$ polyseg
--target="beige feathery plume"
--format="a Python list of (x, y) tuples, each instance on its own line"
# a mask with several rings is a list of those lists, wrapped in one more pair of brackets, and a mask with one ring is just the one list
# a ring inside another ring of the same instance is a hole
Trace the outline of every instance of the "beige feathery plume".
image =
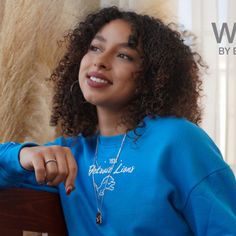
[(0, 29), (1, 33), (0, 42), (0, 136), (0, 142), (13, 141), (24, 141), (29, 140), (41, 143), (54, 139), (55, 131), (49, 126), (50, 110), (50, 103), (52, 96), (52, 90), (49, 85), (45, 82), (45, 78), (49, 77), (52, 70), (64, 52), (64, 49), (58, 48), (57, 41), (61, 39), (65, 31), (75, 25), (81, 15), (99, 5), (98, 1), (93, 1), (89, 4), (84, 4), (86, 1), (66, 0), (68, 1), (60, 0), (40, 1), (34, 0), (1, 0), (0, 21)]

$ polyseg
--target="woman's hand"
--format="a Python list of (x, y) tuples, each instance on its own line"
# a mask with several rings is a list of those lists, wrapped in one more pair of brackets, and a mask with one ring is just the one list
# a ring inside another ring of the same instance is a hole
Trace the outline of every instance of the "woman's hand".
[(34, 170), (37, 182), (41, 184), (47, 183), (47, 185), (52, 186), (58, 185), (61, 182), (65, 182), (65, 187), (67, 195), (75, 188), (75, 184), (74, 184), (77, 173), (77, 165), (75, 160), (72, 154), (70, 149), (68, 147), (56, 146), (36, 146), (34, 147), (25, 147), (20, 150), (19, 160), (22, 167), (28, 170)]

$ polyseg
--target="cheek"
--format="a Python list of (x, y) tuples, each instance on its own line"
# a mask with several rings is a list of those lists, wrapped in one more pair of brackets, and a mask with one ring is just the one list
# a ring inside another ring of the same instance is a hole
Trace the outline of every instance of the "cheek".
[(128, 98), (128, 99), (133, 97), (135, 93), (136, 87), (136, 75), (133, 71), (133, 73), (127, 74), (122, 77), (121, 76), (122, 80), (120, 80), (119, 86), (120, 96), (126, 99)]
[(136, 79), (136, 73), (132, 71), (128, 73), (127, 74), (127, 70), (123, 69), (125, 70), (122, 70), (124, 73), (120, 75), (119, 79), (120, 78), (121, 78), (120, 82), (120, 86), (124, 86), (123, 89), (129, 89), (129, 90), (135, 87), (136, 82), (135, 77)]
[(82, 58), (82, 59), (80, 63), (80, 67), (78, 76), (80, 87), (82, 86), (82, 82), (86, 76), (86, 71), (88, 70), (86, 70), (89, 65), (88, 64), (89, 61), (86, 55)]
[(131, 73), (129, 78), (130, 79), (126, 81), (124, 85), (124, 87), (127, 87), (127, 89), (129, 92), (130, 93), (130, 97), (132, 97), (136, 94), (136, 90), (138, 81), (137, 82), (138, 75), (139, 74), (135, 71)]
[(79, 75), (81, 75), (86, 67), (87, 67), (88, 61), (86, 54), (82, 59), (80, 63), (80, 66)]

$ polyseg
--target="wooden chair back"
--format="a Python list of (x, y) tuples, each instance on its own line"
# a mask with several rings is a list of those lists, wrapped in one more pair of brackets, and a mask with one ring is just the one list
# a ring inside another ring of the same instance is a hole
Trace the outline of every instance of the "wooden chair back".
[(67, 231), (62, 210), (60, 202), (59, 195), (55, 193), (51, 193), (29, 189), (15, 188), (9, 189), (0, 189), (0, 236), (22, 236), (24, 231), (28, 231), (44, 233), (48, 233), (48, 236), (68, 236)]

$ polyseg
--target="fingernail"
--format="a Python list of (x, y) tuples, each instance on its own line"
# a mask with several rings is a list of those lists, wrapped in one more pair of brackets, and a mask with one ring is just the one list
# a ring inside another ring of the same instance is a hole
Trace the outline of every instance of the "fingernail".
[(68, 195), (76, 188), (72, 186), (68, 186), (66, 190), (66, 195)]

